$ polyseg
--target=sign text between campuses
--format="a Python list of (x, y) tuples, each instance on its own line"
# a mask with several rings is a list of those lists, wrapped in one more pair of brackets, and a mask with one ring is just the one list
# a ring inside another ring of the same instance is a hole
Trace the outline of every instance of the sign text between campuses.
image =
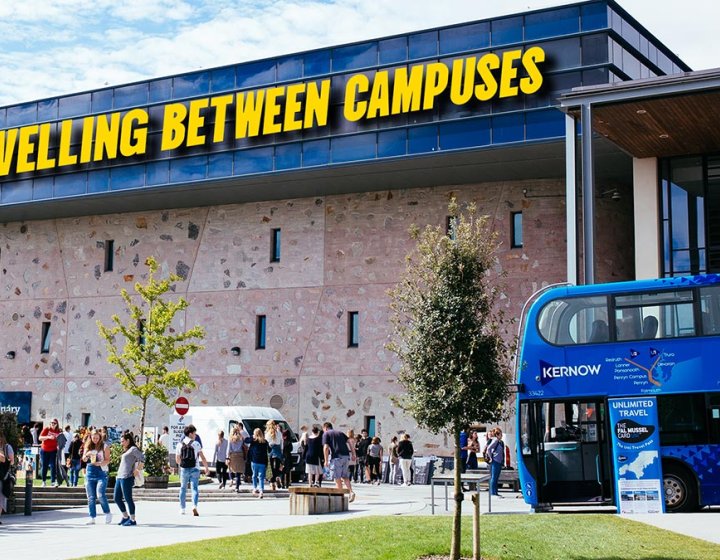
[[(327, 126), (331, 105), (343, 102), (342, 118), (354, 122), (430, 110), (443, 98), (460, 107), (467, 104), (536, 93), (543, 84), (543, 76), (538, 67), (545, 59), (545, 52), (539, 46), (524, 50), (513, 50), (498, 54), (493, 53), (457, 59), (450, 63), (434, 62), (415, 66), (376, 71), (371, 77), (364, 73), (353, 74), (347, 79), (342, 100), (331, 100), (331, 78), (198, 98), (189, 101), (168, 103), (162, 106), (162, 122), (152, 123), (147, 108), (139, 108), (50, 123), (35, 124), (0, 131), (0, 177), (77, 167), (87, 164), (148, 155), (200, 146), (229, 145), (236, 140)], [(148, 142), (151, 131), (160, 130), (159, 142)]]

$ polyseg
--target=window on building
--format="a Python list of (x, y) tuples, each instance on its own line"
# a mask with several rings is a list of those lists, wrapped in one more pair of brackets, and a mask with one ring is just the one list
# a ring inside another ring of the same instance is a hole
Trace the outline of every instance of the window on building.
[(512, 212), (511, 215), (511, 248), (519, 248), (523, 247), (522, 212)]
[(359, 312), (354, 311), (348, 313), (348, 347), (358, 347), (359, 343)]
[(256, 349), (266, 349), (266, 315), (258, 315), (256, 318)]
[(281, 254), (281, 228), (275, 228), (271, 230), (271, 262), (279, 262)]
[(104, 272), (113, 271), (114, 261), (114, 240), (105, 240), (105, 253)]
[(50, 353), (51, 337), (51, 333), (50, 329), (51, 323), (49, 322), (43, 322), (42, 325), (41, 341), (42, 341), (41, 353)]
[(82, 427), (86, 427), (86, 428), (90, 426), (90, 417), (91, 417), (90, 413), (81, 413), (81, 420), (80, 424)]
[(373, 438), (376, 434), (376, 423), (375, 416), (365, 416), (364, 427), (367, 430), (369, 437)]

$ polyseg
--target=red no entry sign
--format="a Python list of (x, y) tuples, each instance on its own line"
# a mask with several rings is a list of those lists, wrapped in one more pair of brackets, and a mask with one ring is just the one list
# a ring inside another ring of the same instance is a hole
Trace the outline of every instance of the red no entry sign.
[(178, 414), (182, 416), (186, 414), (189, 410), (189, 402), (187, 398), (181, 396), (176, 399), (175, 404), (175, 409)]

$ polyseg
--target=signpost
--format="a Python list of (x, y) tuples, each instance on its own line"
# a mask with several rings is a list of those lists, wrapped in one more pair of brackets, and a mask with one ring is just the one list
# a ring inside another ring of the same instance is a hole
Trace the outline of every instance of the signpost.
[(187, 414), (189, 410), (189, 402), (186, 397), (180, 396), (175, 400), (175, 412), (169, 416), (169, 431), (171, 438), (170, 456), (173, 456), (176, 448), (184, 436), (184, 431), (185, 427), (191, 424), (191, 417)]

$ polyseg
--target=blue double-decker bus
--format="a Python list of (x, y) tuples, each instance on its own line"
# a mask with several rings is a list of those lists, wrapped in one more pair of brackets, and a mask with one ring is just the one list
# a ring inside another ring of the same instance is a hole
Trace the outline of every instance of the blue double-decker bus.
[(615, 504), (610, 425), (608, 418), (608, 399), (616, 397), (656, 396), (658, 412), (665, 507), (668, 512), (692, 511), (707, 505), (720, 504), (720, 274), (580, 286), (557, 286), (540, 291), (529, 300), (521, 321), (521, 336), (517, 367), (518, 398), (517, 403), (518, 469), (524, 500), (539, 511), (562, 504)]

